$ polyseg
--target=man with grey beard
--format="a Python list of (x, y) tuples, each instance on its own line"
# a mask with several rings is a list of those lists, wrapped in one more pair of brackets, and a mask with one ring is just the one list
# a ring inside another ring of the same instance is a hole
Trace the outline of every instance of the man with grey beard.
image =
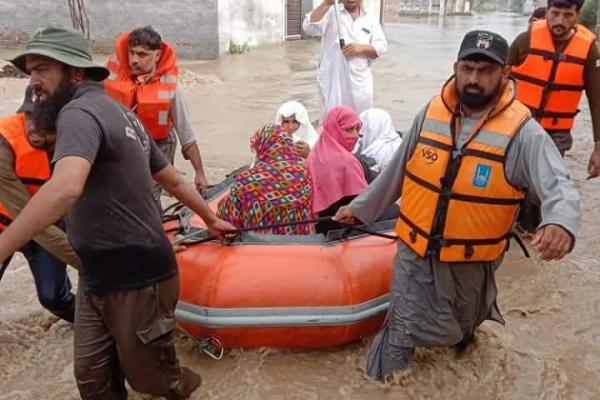
[(458, 353), (465, 351), (474, 338), (475, 329), (486, 319), (504, 323), (496, 302), (497, 294), (495, 271), (501, 264), (521, 202), (526, 193), (540, 199), (543, 219), (532, 242), (542, 261), (559, 260), (572, 250), (580, 220), (579, 197), (557, 149), (539, 124), (531, 118), (529, 110), (515, 99), (515, 93), (506, 64), (508, 45), (505, 39), (493, 32), (473, 31), (464, 36), (454, 68), (455, 74), (417, 117), (390, 164), (367, 189), (347, 206), (339, 209), (333, 220), (350, 223), (356, 218), (367, 224), (375, 221), (385, 208), (401, 197), (400, 216), (395, 227), (400, 240), (394, 263), (389, 308), (384, 326), (375, 337), (368, 354), (367, 375), (372, 379), (388, 381), (413, 366), (415, 347), (455, 346)]
[(88, 41), (80, 34), (57, 26), (39, 29), (26, 46), (26, 50), (11, 60), (16, 67), (30, 75), (35, 97), (43, 111), (56, 125), (57, 138), (52, 176), (32, 198), (23, 210), (0, 236), (0, 263), (38, 233), (68, 213), (68, 238), (81, 261), (75, 316), (74, 349), (76, 379), (82, 399), (124, 399), (128, 397), (124, 384), (125, 378), (134, 390), (173, 399), (186, 399), (200, 385), (201, 377), (189, 369), (180, 367), (174, 347), (174, 313), (179, 291), (178, 271), (172, 247), (162, 227), (158, 208), (151, 195), (153, 179), (201, 217), (213, 235), (220, 239), (236, 229), (214, 215), (193, 185), (186, 183), (173, 166), (169, 164), (134, 114), (106, 95), (100, 82), (109, 75), (108, 69), (92, 61)]

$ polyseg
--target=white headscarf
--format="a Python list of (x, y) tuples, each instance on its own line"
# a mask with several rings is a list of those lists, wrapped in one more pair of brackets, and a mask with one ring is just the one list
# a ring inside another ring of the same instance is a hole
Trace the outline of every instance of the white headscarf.
[(281, 125), (282, 119), (295, 115), (296, 122), (299, 122), (300, 126), (297, 131), (293, 133), (294, 142), (303, 141), (309, 144), (310, 148), (313, 148), (319, 137), (311, 123), (306, 109), (302, 104), (296, 101), (288, 101), (281, 106), (277, 112), (275, 122), (279, 125)]
[(372, 158), (376, 161), (382, 171), (389, 163), (395, 152), (401, 144), (402, 139), (395, 129), (391, 117), (389, 113), (381, 109), (376, 108), (372, 108), (361, 112), (360, 117), (362, 124), (361, 132), (362, 136), (359, 147), (359, 153)]

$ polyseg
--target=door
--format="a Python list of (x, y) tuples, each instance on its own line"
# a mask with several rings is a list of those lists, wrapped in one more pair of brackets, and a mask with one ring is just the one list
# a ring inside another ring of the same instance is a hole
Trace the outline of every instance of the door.
[(301, 7), (302, 0), (286, 0), (286, 40), (300, 39), (301, 37), (302, 22)]

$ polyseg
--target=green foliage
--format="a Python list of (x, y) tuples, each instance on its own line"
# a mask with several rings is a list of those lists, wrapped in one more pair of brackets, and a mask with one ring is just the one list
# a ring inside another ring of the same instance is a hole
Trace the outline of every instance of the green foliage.
[(240, 44), (235, 43), (234, 41), (230, 40), (229, 49), (229, 53), (232, 54), (242, 54), (250, 51), (250, 47), (249, 47), (248, 43)]
[(581, 11), (580, 19), (580, 23), (581, 23), (592, 30), (595, 30), (597, 21), (597, 15), (599, 11), (600, 5), (600, 0), (586, 0), (583, 7)]

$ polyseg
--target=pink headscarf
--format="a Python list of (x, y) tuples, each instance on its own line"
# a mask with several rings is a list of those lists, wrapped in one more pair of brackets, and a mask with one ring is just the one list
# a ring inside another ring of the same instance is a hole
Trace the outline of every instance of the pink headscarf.
[(362, 124), (358, 114), (350, 108), (345, 106), (339, 106), (331, 109), (325, 117), (322, 132), (315, 146), (307, 158), (307, 166), (313, 180), (313, 196), (312, 211), (314, 215), (326, 209), (334, 203), (344, 197), (361, 193), (368, 185), (361, 165), (357, 158), (351, 153), (353, 146), (346, 142), (343, 130)]

